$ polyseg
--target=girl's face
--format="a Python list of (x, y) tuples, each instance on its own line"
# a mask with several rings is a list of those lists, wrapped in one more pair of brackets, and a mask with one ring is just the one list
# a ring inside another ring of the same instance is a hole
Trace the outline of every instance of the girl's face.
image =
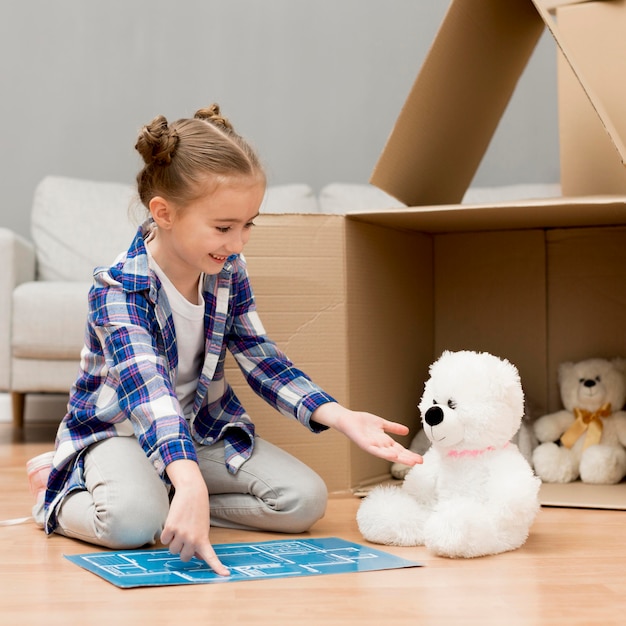
[(159, 228), (151, 251), (158, 264), (176, 286), (178, 281), (197, 280), (200, 273), (211, 274), (219, 273), (230, 255), (241, 253), (250, 236), (254, 218), (258, 215), (265, 190), (265, 182), (257, 178), (233, 178), (223, 179), (207, 193), (182, 208), (176, 208), (162, 198), (156, 196), (150, 203), (150, 210)]

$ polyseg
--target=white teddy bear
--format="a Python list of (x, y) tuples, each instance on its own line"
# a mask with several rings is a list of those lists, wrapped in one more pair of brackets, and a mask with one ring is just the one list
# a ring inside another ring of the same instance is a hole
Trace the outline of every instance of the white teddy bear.
[(626, 413), (622, 409), (626, 400), (625, 360), (619, 358), (613, 359), (592, 358), (575, 363), (567, 362), (560, 365), (558, 373), (559, 388), (564, 409), (538, 418), (533, 425), (539, 444), (533, 452), (533, 463), (536, 473), (544, 482), (559, 483), (568, 483), (580, 478), (582, 482), (598, 484), (614, 484), (620, 482), (626, 474)]
[(516, 549), (525, 542), (539, 508), (538, 494), (540, 482), (511, 439), (519, 428), (524, 410), (524, 398), (517, 369), (509, 362), (487, 353), (446, 351), (431, 367), (419, 406), (424, 431), (431, 443), (422, 464), (411, 468), (401, 487), (378, 486), (363, 500), (357, 514), (357, 523), (364, 538), (375, 543), (406, 546), (424, 545), (435, 554), (450, 557), (477, 557)]

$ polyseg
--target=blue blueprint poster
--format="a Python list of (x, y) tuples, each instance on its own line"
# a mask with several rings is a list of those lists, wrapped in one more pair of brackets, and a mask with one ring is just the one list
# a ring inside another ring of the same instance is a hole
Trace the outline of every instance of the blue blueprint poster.
[(115, 552), (111, 551), (65, 556), (72, 562), (121, 588), (191, 584), (221, 583), (234, 581), (356, 572), (416, 567), (420, 564), (362, 545), (331, 537), (314, 539), (282, 540), (248, 543), (218, 544), (213, 546), (222, 563), (231, 570), (231, 576), (227, 578), (218, 576), (201, 560), (194, 558), (187, 562), (182, 562), (177, 555), (173, 555), (166, 549), (144, 549)]

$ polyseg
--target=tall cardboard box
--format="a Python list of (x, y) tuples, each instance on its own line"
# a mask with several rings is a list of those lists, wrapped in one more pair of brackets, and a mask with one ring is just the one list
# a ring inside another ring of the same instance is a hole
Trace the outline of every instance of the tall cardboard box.
[[(626, 355), (626, 198), (610, 196), (567, 198), (493, 205), (459, 205), (549, 15), (532, 0), (454, 0), (374, 171), (372, 182), (413, 208), (344, 215), (262, 215), (246, 253), (262, 319), (270, 333), (293, 360), (342, 403), (417, 427), (417, 407), (429, 365), (445, 349), (485, 350), (509, 359), (519, 367), (530, 411), (537, 416), (560, 407), (555, 375), (559, 362), (595, 356)], [(336, 432), (314, 436), (265, 407), (242, 384), (236, 387), (262, 435), (300, 457), (322, 475), (331, 491), (347, 490), (388, 476), (389, 463), (365, 454)], [(626, 505), (622, 484), (600, 498), (585, 492), (567, 503), (557, 494), (552, 503), (608, 506)]]

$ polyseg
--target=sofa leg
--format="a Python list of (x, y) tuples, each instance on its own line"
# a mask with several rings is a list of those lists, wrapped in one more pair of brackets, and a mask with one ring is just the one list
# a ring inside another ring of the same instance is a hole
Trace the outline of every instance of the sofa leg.
[(15, 430), (19, 430), (23, 429), (24, 425), (25, 393), (17, 392), (11, 392), (12, 412), (13, 426)]

